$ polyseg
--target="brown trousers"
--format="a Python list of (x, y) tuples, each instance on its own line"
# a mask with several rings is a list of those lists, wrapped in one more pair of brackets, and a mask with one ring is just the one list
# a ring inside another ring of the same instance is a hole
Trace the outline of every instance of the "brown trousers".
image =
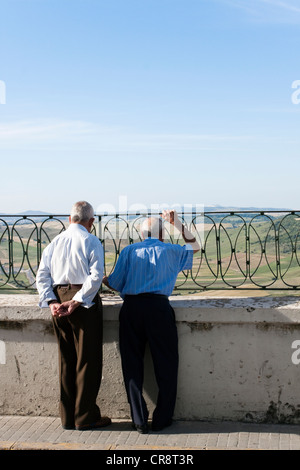
[[(102, 373), (102, 359), (103, 325), (102, 306), (101, 297), (97, 295), (94, 300), (94, 304), (91, 308), (78, 307), (71, 315), (63, 317), (52, 317), (54, 329), (58, 344), (59, 360), (60, 404), (60, 413), (62, 425), (71, 428), (75, 425), (89, 425), (99, 420), (101, 416), (100, 410), (96, 403), (97, 396), (100, 388)], [(60, 302), (71, 300), (79, 288), (67, 286), (55, 288), (55, 293)]]

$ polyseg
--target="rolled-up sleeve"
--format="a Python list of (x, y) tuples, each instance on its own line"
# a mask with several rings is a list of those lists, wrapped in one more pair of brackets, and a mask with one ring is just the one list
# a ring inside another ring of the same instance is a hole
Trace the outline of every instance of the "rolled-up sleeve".
[(187, 245), (182, 246), (182, 251), (180, 261), (180, 271), (190, 269), (192, 269), (193, 263), (193, 249), (191, 245), (187, 244)]

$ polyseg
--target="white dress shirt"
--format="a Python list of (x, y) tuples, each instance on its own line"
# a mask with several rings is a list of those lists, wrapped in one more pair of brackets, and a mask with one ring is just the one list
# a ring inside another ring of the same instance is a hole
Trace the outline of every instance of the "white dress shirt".
[(67, 230), (56, 236), (50, 244), (44, 249), (36, 278), (36, 286), (39, 293), (39, 307), (48, 307), (48, 302), (56, 298), (53, 289), (56, 285), (67, 284), (82, 284), (82, 288), (76, 293), (72, 299), (82, 303), (82, 306), (88, 308), (93, 305), (93, 300), (99, 289), (102, 281), (104, 270), (104, 257), (102, 244), (96, 236), (89, 233), (87, 229), (80, 224), (71, 223)]

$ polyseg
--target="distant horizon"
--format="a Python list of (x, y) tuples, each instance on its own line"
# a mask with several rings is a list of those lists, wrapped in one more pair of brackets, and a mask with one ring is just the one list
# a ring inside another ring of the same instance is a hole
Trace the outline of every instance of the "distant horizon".
[[(300, 209), (293, 208), (275, 207), (270, 206), (266, 207), (262, 206), (224, 206), (217, 204), (211, 205), (204, 205), (204, 212), (217, 212), (218, 210), (222, 212), (227, 212), (232, 211), (236, 212), (241, 211), (272, 211), (281, 212), (279, 211), (287, 212), (291, 211), (300, 212)], [(22, 211), (13, 213), (9, 212), (0, 212), (0, 216), (31, 216), (53, 215), (64, 216), (68, 216), (70, 212), (53, 212), (37, 210), (29, 210)], [(132, 215), (136, 214), (143, 213), (143, 210), (137, 210), (136, 210), (103, 212), (99, 212), (95, 211), (95, 215), (120, 214), (128, 214)], [(150, 208), (144, 210), (144, 213), (159, 213), (160, 211), (155, 211)], [(191, 212), (194, 212), (194, 210), (191, 206)], [(190, 212), (187, 209), (186, 213)], [(184, 213), (184, 206), (182, 211)], [(180, 212), (177, 208), (176, 210)], [(199, 210), (195, 212), (200, 212)]]

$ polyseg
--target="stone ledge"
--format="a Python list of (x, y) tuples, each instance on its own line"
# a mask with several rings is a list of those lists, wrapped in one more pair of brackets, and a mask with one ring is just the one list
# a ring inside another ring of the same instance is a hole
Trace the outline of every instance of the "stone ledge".
[[(300, 324), (300, 301), (299, 297), (288, 296), (282, 297), (232, 297), (176, 296), (171, 296), (170, 299), (171, 304), (175, 310), (177, 322), (186, 322), (235, 323), (243, 324), (252, 323), (259, 323)], [(6, 295), (2, 294), (0, 297), (0, 321), (32, 321), (37, 320), (46, 321), (50, 321), (49, 310), (38, 308), (38, 295)], [(104, 309), (104, 321), (117, 321), (120, 308), (122, 304), (122, 299), (118, 296), (103, 295), (102, 298)]]

